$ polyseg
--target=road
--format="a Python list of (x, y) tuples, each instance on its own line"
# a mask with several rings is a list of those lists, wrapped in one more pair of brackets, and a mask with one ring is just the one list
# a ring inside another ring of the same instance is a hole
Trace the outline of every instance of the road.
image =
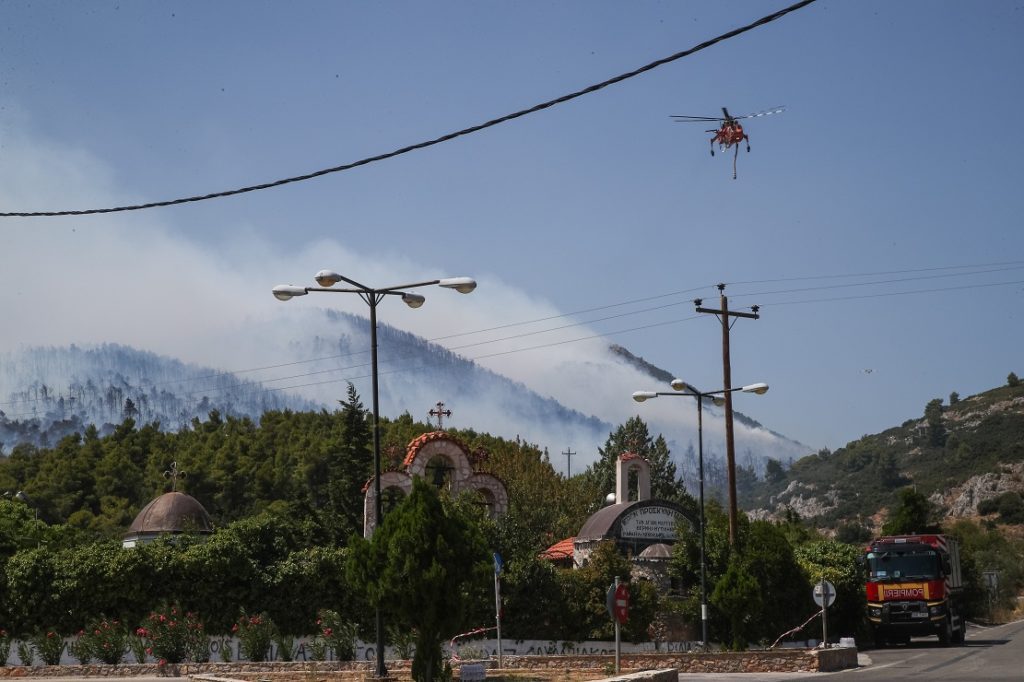
[(940, 647), (936, 638), (922, 638), (913, 640), (910, 645), (863, 651), (859, 654), (860, 667), (833, 673), (785, 673), (683, 674), (679, 676), (680, 682), (690, 682), (710, 680), (734, 682), (807, 682), (820, 679), (824, 682), (887, 682), (909, 680), (926, 680), (930, 682), (1024, 682), (1024, 620), (988, 628), (976, 627), (969, 628), (965, 645), (958, 647)]

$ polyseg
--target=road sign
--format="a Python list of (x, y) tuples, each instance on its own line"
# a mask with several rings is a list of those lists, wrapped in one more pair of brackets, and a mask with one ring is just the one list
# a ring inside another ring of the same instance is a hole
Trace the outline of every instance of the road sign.
[(836, 599), (836, 589), (830, 581), (824, 580), (814, 585), (813, 593), (813, 599), (818, 606), (832, 606)]
[(614, 600), (613, 616), (620, 624), (624, 624), (628, 620), (629, 600), (629, 591), (628, 584), (624, 583), (620, 583), (615, 591)]

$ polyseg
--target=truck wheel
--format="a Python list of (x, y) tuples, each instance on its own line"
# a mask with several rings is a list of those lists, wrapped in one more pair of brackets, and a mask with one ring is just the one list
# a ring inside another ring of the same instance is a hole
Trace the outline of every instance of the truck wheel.
[(956, 645), (962, 645), (965, 643), (966, 631), (966, 622), (963, 617), (959, 618), (960, 627), (955, 631), (954, 636), (953, 643)]
[(952, 625), (952, 618), (947, 614), (943, 621), (943, 623), (939, 632), (939, 641), (941, 646), (946, 647), (950, 646), (953, 643), (955, 635)]

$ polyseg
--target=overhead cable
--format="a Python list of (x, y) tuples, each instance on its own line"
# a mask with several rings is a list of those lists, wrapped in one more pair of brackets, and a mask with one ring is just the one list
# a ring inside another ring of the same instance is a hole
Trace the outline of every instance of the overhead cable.
[(636, 69), (582, 89), (530, 107), (464, 129), (353, 162), (300, 175), (240, 188), (175, 199), (115, 207), (72, 210), (0, 212), (0, 217), (42, 217), (75, 216), (133, 211), (202, 201), (232, 196), (282, 186), (352, 169), (436, 145), (523, 117), (598, 91), (680, 59), (774, 21), (817, 0), (802, 0), (795, 4), (743, 26), (711, 39), (689, 49), (655, 61)]

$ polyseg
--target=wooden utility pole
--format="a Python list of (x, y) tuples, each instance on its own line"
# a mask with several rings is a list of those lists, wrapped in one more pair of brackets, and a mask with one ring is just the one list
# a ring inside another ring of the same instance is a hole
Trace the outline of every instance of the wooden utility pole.
[(571, 451), (571, 448), (567, 448), (567, 450), (560, 453), (567, 457), (567, 479), (571, 478), (571, 457), (578, 453)]
[(730, 317), (741, 318), (759, 319), (758, 306), (753, 306), (750, 313), (729, 311), (727, 298), (724, 294), (725, 284), (721, 282), (718, 286), (720, 293), (720, 309), (710, 309), (701, 307), (702, 299), (695, 299), (696, 312), (714, 314), (719, 317), (722, 327), (723, 349), (723, 372), (725, 411), (727, 467), (729, 494), (729, 546), (736, 546), (738, 515), (735, 468), (735, 452), (732, 408), (730, 346), (729, 336), (730, 328)]

